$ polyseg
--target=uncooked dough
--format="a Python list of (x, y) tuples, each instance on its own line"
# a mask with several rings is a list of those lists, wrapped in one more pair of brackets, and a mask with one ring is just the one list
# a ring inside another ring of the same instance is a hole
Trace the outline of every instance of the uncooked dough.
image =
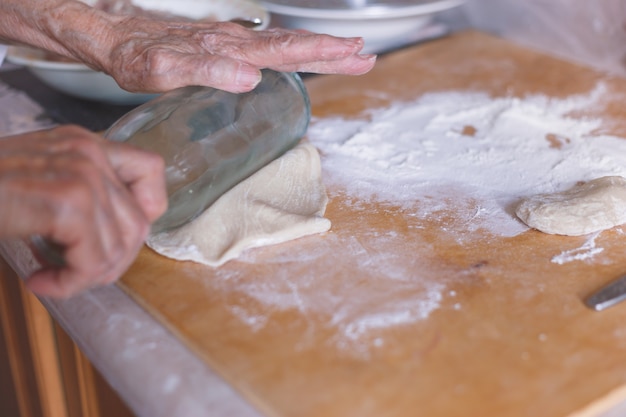
[(518, 206), (516, 213), (519, 218), (529, 226), (545, 233), (574, 236), (587, 234), (603, 230), (626, 223), (626, 179), (618, 176), (607, 176), (577, 185), (570, 189), (559, 193), (538, 195), (525, 200)]
[(330, 221), (323, 217), (328, 200), (321, 176), (320, 156), (311, 144), (302, 144), (288, 152), (233, 188), (222, 196), (204, 212), (191, 222), (175, 230), (152, 235), (147, 239), (147, 244), (158, 253), (177, 260), (189, 260), (212, 266), (218, 266), (238, 256), (246, 249), (283, 242), (311, 234), (324, 232), (330, 229)]

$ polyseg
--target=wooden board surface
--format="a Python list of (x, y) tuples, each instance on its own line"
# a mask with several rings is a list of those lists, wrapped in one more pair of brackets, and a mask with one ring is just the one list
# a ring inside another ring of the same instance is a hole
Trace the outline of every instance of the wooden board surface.
[[(171, 261), (145, 249), (119, 284), (157, 317), (269, 417), (333, 417), (568, 416), (604, 399), (618, 400), (622, 394), (606, 397), (626, 383), (626, 303), (597, 314), (581, 303), (593, 290), (626, 272), (626, 240), (621, 228), (601, 233), (595, 242), (605, 250), (590, 262), (551, 263), (553, 255), (582, 246), (587, 237), (559, 237), (530, 231), (511, 237), (496, 236), (483, 229), (455, 235), (455, 211), (465, 210), (467, 201), (460, 198), (458, 207), (429, 218), (415, 218), (402, 206), (359, 201), (340, 192), (333, 192), (327, 213), (334, 226), (329, 233), (254, 251), (217, 269)], [(384, 56), (371, 73), (361, 77), (323, 76), (307, 80), (315, 117), (354, 116), (366, 109), (383, 106), (391, 99), (408, 100), (430, 91), (468, 89), (487, 92), (495, 97), (539, 93), (554, 97), (587, 92), (601, 79), (610, 91), (626, 94), (626, 81), (597, 73), (476, 32), (467, 32)], [(608, 118), (604, 130), (626, 137), (626, 104), (608, 100), (601, 109), (589, 109)], [(416, 320), (402, 321), (402, 311), (413, 315)]]

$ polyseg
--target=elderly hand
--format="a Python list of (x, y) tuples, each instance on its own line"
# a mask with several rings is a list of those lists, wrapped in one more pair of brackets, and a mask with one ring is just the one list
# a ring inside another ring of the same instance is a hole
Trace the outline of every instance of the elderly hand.
[(293, 71), (358, 75), (369, 71), (375, 63), (376, 56), (359, 54), (364, 44), (362, 38), (341, 38), (302, 31), (278, 29), (262, 31), (255, 31), (230, 22), (195, 22), (167, 20), (144, 16), (115, 15), (93, 8), (74, 0), (3, 0), (0, 4), (0, 39), (12, 39), (79, 60), (98, 70), (108, 73), (126, 90), (141, 92), (161, 92), (187, 85), (206, 85), (234, 92), (250, 91), (260, 80), (260, 69), (269, 68), (280, 71)]
[(32, 235), (40, 235), (63, 246), (66, 265), (62, 267), (44, 267), (26, 280), (27, 286), (40, 296), (67, 297), (94, 286), (110, 283), (119, 277), (133, 262), (149, 231), (150, 224), (165, 211), (167, 203), (164, 178), (164, 165), (160, 156), (120, 143), (107, 141), (95, 134), (74, 125), (0, 139), (0, 238), (25, 238)]
[(156, 92), (186, 85), (206, 85), (233, 92), (244, 92), (253, 89), (261, 78), (260, 68), (270, 68), (278, 71), (327, 73), (360, 74), (367, 72), (373, 67), (376, 57), (372, 55), (360, 55), (359, 51), (363, 48), (363, 40), (359, 38), (339, 38), (302, 31), (279, 29), (255, 31), (230, 22), (195, 24), (189, 23), (177, 25), (141, 18), (128, 18), (116, 27), (118, 41), (111, 47), (112, 53), (109, 61), (100, 63), (105, 71), (112, 75), (121, 86), (133, 90)]

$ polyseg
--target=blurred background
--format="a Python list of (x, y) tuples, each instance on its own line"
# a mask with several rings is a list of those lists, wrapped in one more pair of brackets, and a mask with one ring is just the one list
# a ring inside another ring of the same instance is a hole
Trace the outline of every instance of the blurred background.
[(626, 76), (626, 1), (622, 0), (469, 0), (461, 7), (443, 12), (438, 18), (446, 22), (452, 30), (473, 27), (499, 35), (530, 47), (622, 76)]

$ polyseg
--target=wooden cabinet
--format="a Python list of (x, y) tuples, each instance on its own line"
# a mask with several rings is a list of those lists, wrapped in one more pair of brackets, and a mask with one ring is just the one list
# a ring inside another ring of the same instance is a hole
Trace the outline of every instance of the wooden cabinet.
[(133, 417), (132, 413), (103, 379), (60, 326), (57, 325), (37, 298), (24, 287), (21, 281), (4, 260), (0, 258), (0, 417), (98, 417), (102, 416)]

